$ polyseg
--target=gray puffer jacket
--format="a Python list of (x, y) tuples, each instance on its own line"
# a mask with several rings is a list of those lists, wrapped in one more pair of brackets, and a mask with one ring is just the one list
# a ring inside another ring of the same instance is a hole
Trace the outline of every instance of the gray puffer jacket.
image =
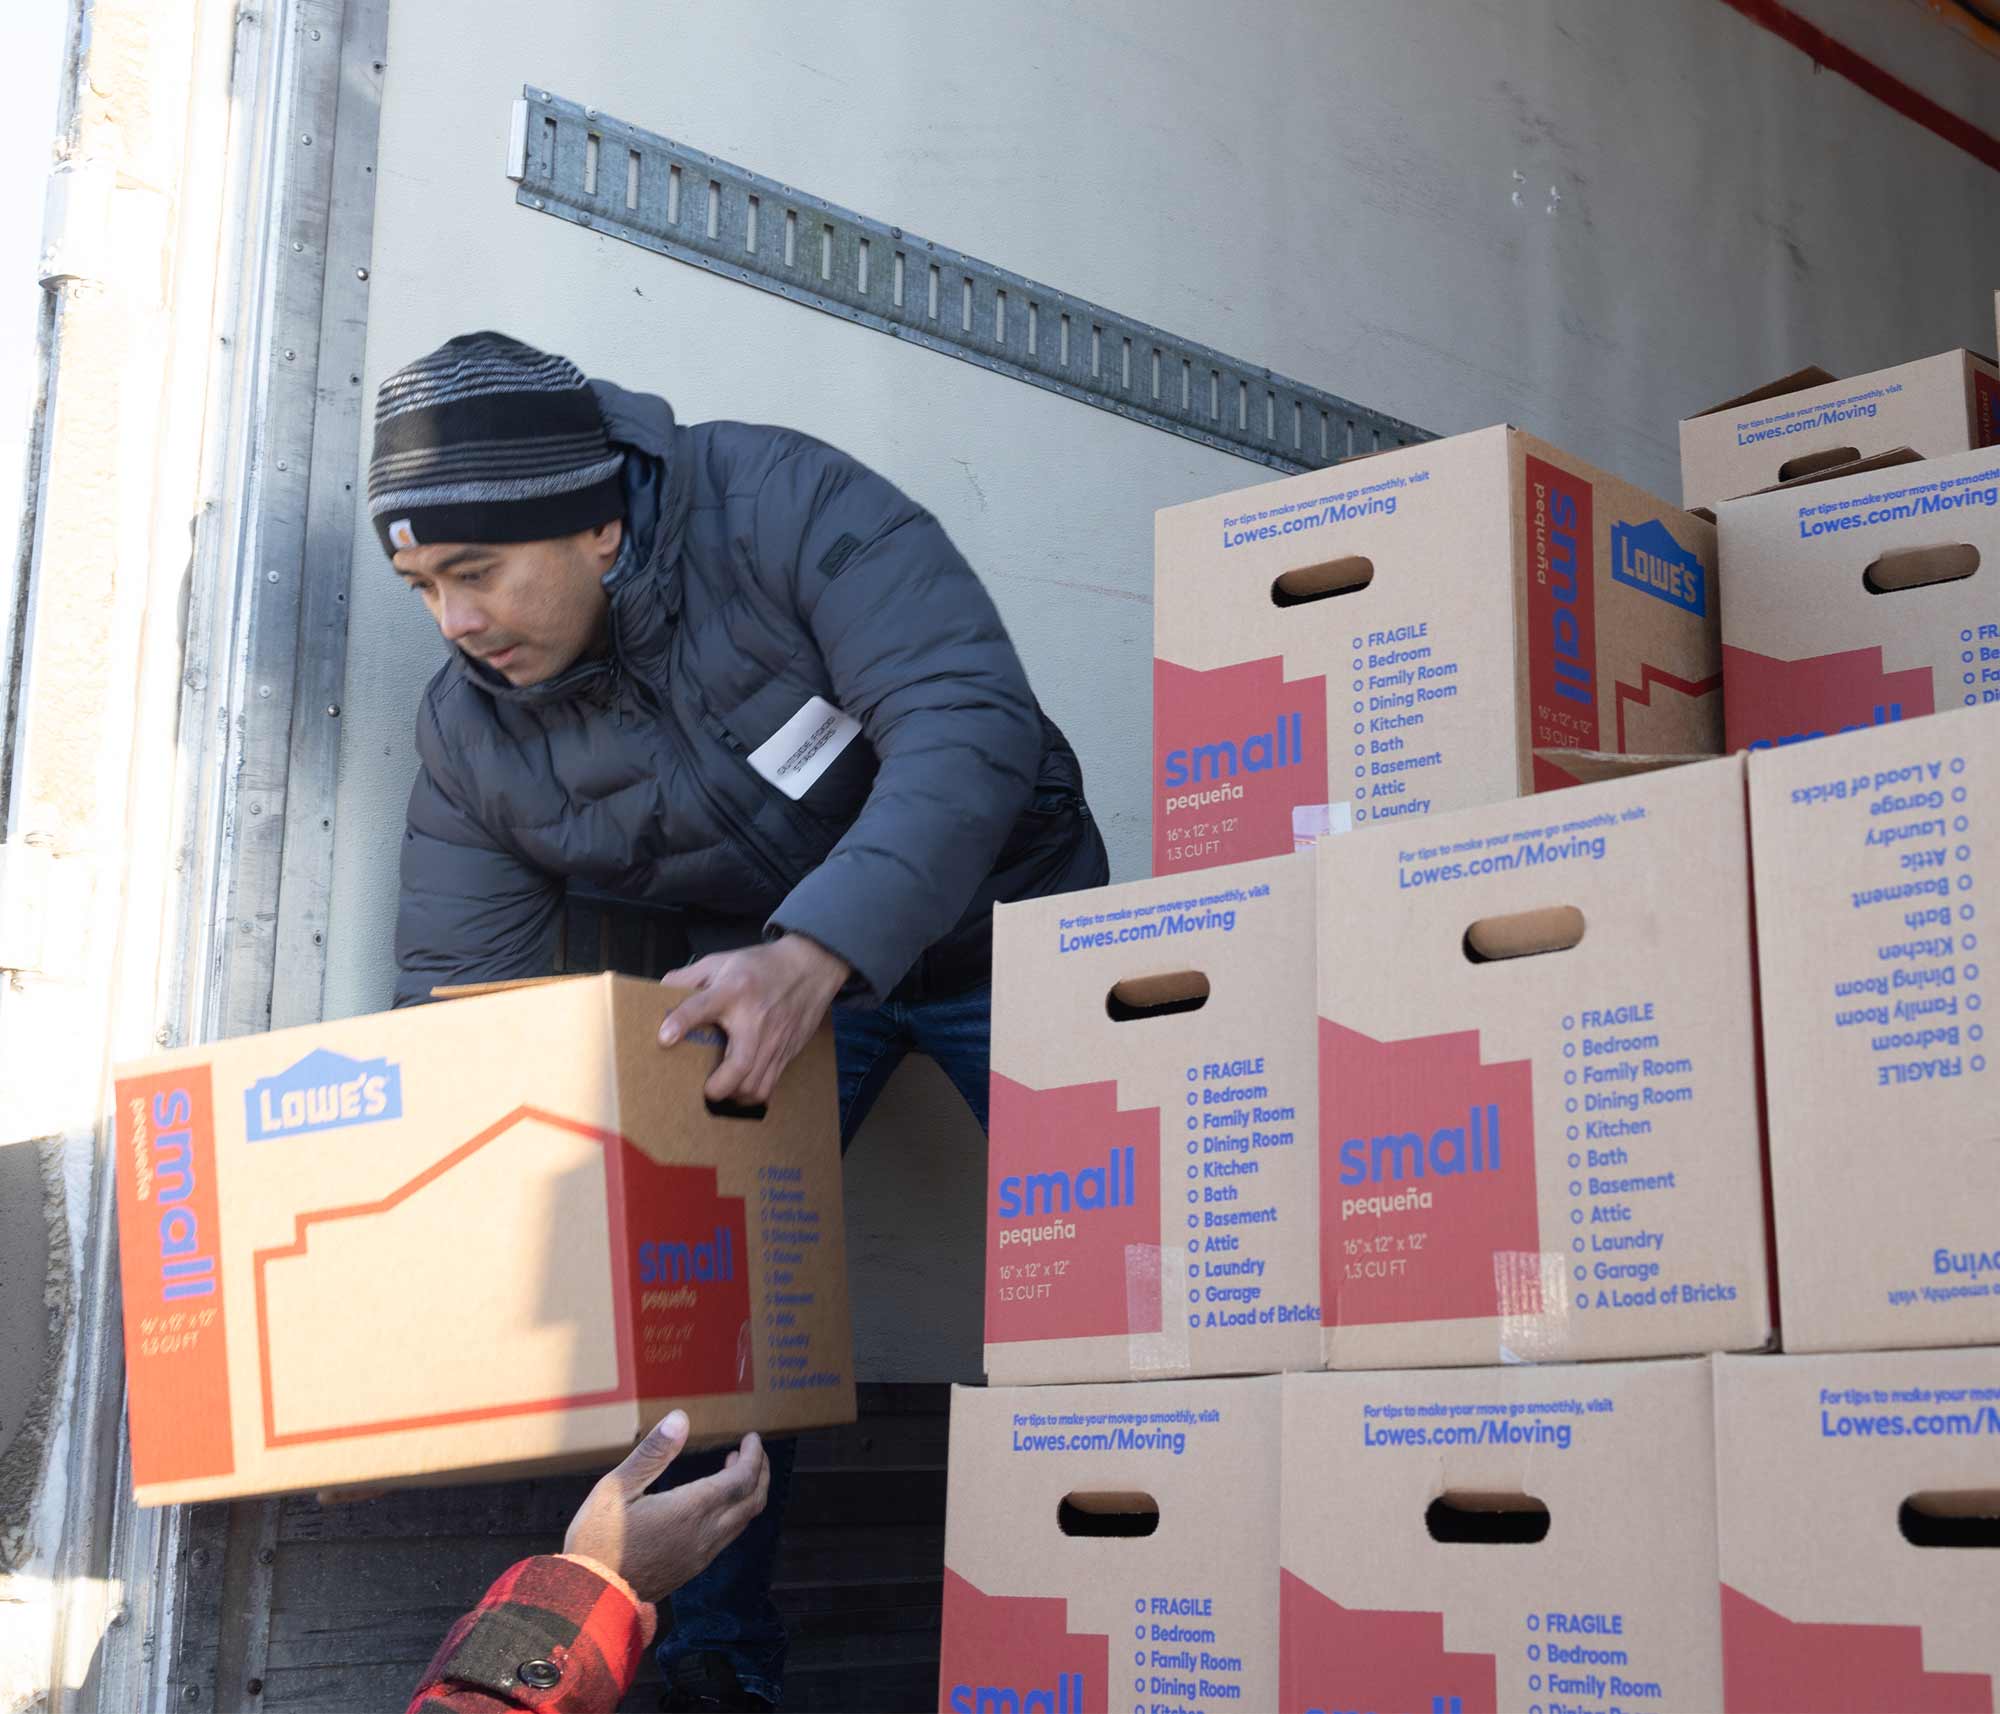
[(938, 522), (880, 476), (835, 449), (791, 431), (728, 422), (678, 427), (665, 400), (593, 381), (611, 438), (628, 452), (626, 542), (609, 576), (611, 650), (541, 685), (516, 689), (457, 651), (427, 687), (417, 723), (420, 770), (409, 803), (397, 929), (398, 1005), (427, 999), (432, 986), (546, 974), (566, 885), (683, 909), (696, 952), (749, 944), (781, 930), (808, 934), (854, 967), (853, 998), (955, 993), (987, 978), (992, 903), (1103, 884), (1108, 869), (1072, 749), (1041, 711), (991, 601)]

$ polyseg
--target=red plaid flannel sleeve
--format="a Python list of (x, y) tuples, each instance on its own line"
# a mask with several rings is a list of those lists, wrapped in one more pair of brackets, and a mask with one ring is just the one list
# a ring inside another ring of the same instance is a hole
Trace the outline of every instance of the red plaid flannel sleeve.
[(496, 1580), (477, 1607), (454, 1623), (409, 1704), (408, 1714), (504, 1714), (518, 1709), (550, 1714), (610, 1714), (628, 1686), (653, 1632), (654, 1614), (626, 1586), (579, 1559), (541, 1555), (517, 1563)]

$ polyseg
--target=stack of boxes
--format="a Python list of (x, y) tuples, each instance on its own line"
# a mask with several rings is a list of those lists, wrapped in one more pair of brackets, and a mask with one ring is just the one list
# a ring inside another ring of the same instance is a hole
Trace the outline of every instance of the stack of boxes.
[(2000, 1105), (1987, 1030), (1995, 988), (1985, 950), (2000, 901), (2000, 708), (1974, 707), (1754, 755), (1749, 766), (1773, 1203), (1787, 1357), (1722, 1363), (1716, 1372), (1722, 1619), (1731, 1708), (1991, 1709), (2000, 1704), (2000, 1527)]
[(1685, 500), (1715, 512), (1724, 574), (1722, 653), (1728, 747), (1762, 749), (2000, 698), (2000, 632), (1989, 628), (1997, 612), (1992, 587), (1974, 574), (2000, 550), (2000, 460), (1990, 448), (2000, 439), (2000, 377), (1991, 361), (1960, 351), (1845, 382), (1793, 389), (1797, 376), (1681, 424)]
[[(1730, 745), (1748, 749), (1770, 1162), (1785, 1358), (1718, 1361), (1716, 1379), (1721, 1621), (1729, 1708), (1993, 1709), (2000, 1677), (2000, 1529), (2000, 1129), (2000, 1100), (1989, 1064), (1986, 955), (2000, 875), (2000, 649), (2000, 477), (1994, 365), (1960, 352), (1759, 406), (1760, 424), (1731, 406), (1682, 427), (1689, 501), (1715, 498), (1722, 562), (1725, 702)], [(1790, 426), (1814, 414), (1842, 431), (1800, 469), (1730, 461), (1779, 429), (1801, 446), (1828, 435)]]
[(1778, 1710), (2000, 1708), (2000, 1556), (1936, 1551), (1999, 1534), (2000, 1232), (2000, 1103), (1987, 1059), (1979, 935), (1999, 900), (2000, 678), (2000, 523), (1992, 364), (1961, 352), (1848, 383), (1798, 376), (1683, 424), (1685, 512), (1505, 428), (1415, 447), (1160, 513), (1156, 529), (1155, 878), (997, 911), (985, 1361), (991, 1385), (954, 1395), (941, 1709), (1574, 1711), (1654, 1706)]

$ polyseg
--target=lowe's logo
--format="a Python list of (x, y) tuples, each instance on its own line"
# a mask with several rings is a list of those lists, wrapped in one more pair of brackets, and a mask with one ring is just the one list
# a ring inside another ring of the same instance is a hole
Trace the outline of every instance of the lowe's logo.
[(1679, 545), (1661, 521), (1649, 520), (1641, 524), (1613, 523), (1611, 534), (1614, 579), (1698, 617), (1706, 617), (1706, 580), (1700, 559)]
[(285, 1071), (257, 1081), (245, 1093), (247, 1139), (254, 1142), (401, 1118), (400, 1067), (384, 1059), (360, 1061), (319, 1048)]

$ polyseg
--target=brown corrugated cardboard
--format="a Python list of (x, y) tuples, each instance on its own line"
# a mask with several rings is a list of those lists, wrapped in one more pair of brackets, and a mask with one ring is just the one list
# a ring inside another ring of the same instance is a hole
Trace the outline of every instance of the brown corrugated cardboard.
[(1708, 759), (1698, 755), (1625, 755), (1596, 751), (1544, 748), (1535, 752), (1537, 763), (1545, 763), (1564, 772), (1574, 784), (1584, 785), (1625, 778)]
[(1721, 1706), (1721, 1648), (1715, 1592), (1714, 1433), (1709, 1364), (1684, 1362), (1285, 1377), (1284, 1384), (1279, 1709), (1519, 1714)]
[(2000, 436), (2000, 376), (1991, 360), (1956, 350), (1842, 381), (1819, 369), (1806, 369), (1682, 421), (1680, 431), (1684, 506), (1706, 506), (1899, 447), (1910, 447), (1925, 457), (1945, 456), (1993, 444)]
[(1516, 430), (1498, 427), (1158, 512), (1156, 523), (1154, 714), (1154, 870), (1161, 873), (1275, 855), (1329, 833), (1570, 785), (1568, 775), (1535, 760), (1538, 747), (1657, 753), (1717, 753), (1722, 735), (1711, 526)]
[(1270, 1378), (1029, 1389), (954, 1389), (952, 1406), (939, 1707), (948, 1714), (1099, 1714), (1108, 1709), (1218, 1711), (1276, 1708), (1280, 1381)]
[[(1752, 492), (1759, 494), (1783, 492), (1839, 478), (1843, 479), (1898, 466), (1924, 462), (1922, 456), (1906, 446), (1843, 463), (1827, 470), (1810, 472)], [(1718, 515), (1714, 507), (1691, 507), (1692, 514), (1714, 524)]]
[(1844, 1714), (1857, 1710), (1950, 1714), (2000, 1707), (2000, 1495), (2000, 1349), (1798, 1358), (1717, 1358), (1714, 1371), (1725, 1700), (1727, 1714)]
[(1743, 763), (1705, 761), (1320, 844), (1321, 1297), (1328, 1367), (1371, 1368), (1662, 1355), (1763, 1347), (1771, 1331), (1756, 1073)]
[(1313, 867), (1309, 857), (1292, 856), (999, 907), (995, 914), (985, 1365), (996, 1384), (1316, 1368), (1319, 1356)]
[(1786, 1348), (1803, 1352), (2000, 1342), (2000, 1085), (1989, 1063), (1990, 934), (2000, 906), (2000, 708), (1981, 707), (1751, 757), (1750, 789), (1772, 1183)]
[(661, 1050), (662, 991), (654, 984), (603, 975), (215, 1043), (121, 1068), (116, 1076), (118, 1201), (134, 1487), (141, 1504), (597, 1462), (617, 1457), (670, 1405), (687, 1407), (700, 1441), (852, 1420), (853, 1404), (831, 1034), (824, 1030), (787, 1072), (762, 1120), (710, 1115), (701, 1093), (718, 1037)]
[(1725, 588), (1722, 647), (1728, 739), (1731, 749), (1774, 746), (1981, 702), (2000, 702), (2000, 451), (1985, 450), (1834, 478), (1728, 502), (1717, 510)]

